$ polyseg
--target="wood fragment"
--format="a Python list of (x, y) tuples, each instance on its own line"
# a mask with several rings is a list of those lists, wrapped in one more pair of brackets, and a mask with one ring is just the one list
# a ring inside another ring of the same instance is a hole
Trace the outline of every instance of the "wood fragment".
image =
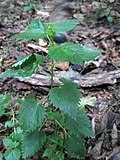
[(35, 49), (39, 51), (44, 51), (42, 52), (48, 53), (48, 50), (46, 48), (33, 44), (28, 44), (28, 48), (29, 47), (33, 49)]
[[(80, 85), (82, 87), (94, 87), (104, 85), (112, 85), (118, 82), (119, 82), (120, 78), (120, 70), (113, 70), (115, 71), (106, 72), (98, 74), (94, 74), (82, 76), (80, 76), (80, 79), (74, 79), (73, 81)], [(49, 87), (50, 85), (50, 76), (48, 77), (44, 75), (34, 74), (30, 77), (28, 77), (20, 78), (22, 77), (16, 78), (20, 81), (32, 84), (32, 85), (41, 86), (45, 86)], [(54, 86), (58, 86), (62, 84), (61, 83), (58, 79), (62, 77), (57, 76), (55, 77), (54, 78)]]

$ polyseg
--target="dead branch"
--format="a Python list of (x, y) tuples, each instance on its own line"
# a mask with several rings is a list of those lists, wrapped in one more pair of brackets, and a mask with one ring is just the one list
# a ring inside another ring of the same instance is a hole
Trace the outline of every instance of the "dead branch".
[[(82, 76), (80, 74), (80, 79), (75, 79), (75, 77), (73, 81), (80, 85), (82, 87), (94, 87), (104, 85), (109, 85), (114, 84), (118, 82), (119, 82), (120, 78), (120, 70), (116, 70), (108, 72), (107, 72), (95, 74), (86, 75)], [(49, 87), (50, 85), (50, 75), (49, 77), (44, 75), (34, 74), (30, 77), (18, 78), (16, 78), (20, 81), (28, 83), (33, 85), (40, 86), (45, 86)], [(59, 79), (60, 78), (61, 78), (60, 76), (56, 76), (54, 79), (54, 86), (59, 86), (61, 83)]]

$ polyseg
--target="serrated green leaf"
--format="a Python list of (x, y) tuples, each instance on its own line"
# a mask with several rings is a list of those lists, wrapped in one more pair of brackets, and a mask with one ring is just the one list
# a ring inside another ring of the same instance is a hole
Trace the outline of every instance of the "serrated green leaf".
[(9, 137), (13, 142), (20, 142), (22, 137), (22, 131), (19, 126), (18, 128), (17, 126), (16, 131), (16, 132), (11, 133)]
[(70, 20), (65, 20), (60, 22), (52, 23), (54, 25), (50, 28), (53, 28), (51, 29), (57, 33), (58, 32), (65, 32), (73, 29), (80, 21), (79, 19), (68, 19)]
[(33, 63), (36, 59), (36, 56), (33, 54), (28, 54), (30, 55), (20, 56), (20, 59), (18, 55), (17, 58), (19, 61), (12, 65), (13, 68), (20, 67), (22, 65), (30, 64), (28, 63), (32, 61)]
[[(50, 148), (52, 151), (56, 150), (56, 149), (58, 145), (57, 142), (56, 144), (52, 144), (50, 147)], [(52, 138), (52, 140), (53, 140), (53, 139)]]
[(7, 147), (13, 148), (17, 147), (19, 144), (19, 142), (14, 142), (10, 139), (9, 138), (5, 138), (4, 140), (3, 138), (3, 143), (7, 149)]
[(94, 135), (92, 131), (90, 122), (88, 116), (87, 118), (87, 114), (83, 111), (79, 111), (77, 115), (76, 114), (76, 119), (71, 118), (71, 117), (66, 115), (65, 121), (65, 125), (68, 129), (69, 130), (74, 134), (80, 136), (78, 135), (83, 135), (85, 136), (92, 137), (93, 139)]
[(37, 67), (42, 63), (44, 62), (44, 58), (43, 57), (39, 55), (32, 54), (29, 56), (24, 56), (23, 59), (22, 59), (18, 62), (13, 65), (12, 67), (13, 73), (15, 73), (14, 77), (18, 76), (22, 76), (23, 77), (32, 75), (32, 74)]
[(10, 127), (8, 128), (14, 127), (15, 123), (14, 125), (13, 121), (6, 121), (5, 124), (5, 128)]
[(65, 113), (66, 113), (71, 116), (75, 118), (78, 111), (78, 105), (80, 96), (80, 92), (78, 88), (78, 85), (73, 82), (69, 80), (67, 80), (63, 78), (62, 80), (61, 78), (61, 80), (64, 85), (59, 87), (52, 88), (49, 93), (49, 99), (53, 105), (57, 108), (58, 108)]
[(4, 72), (0, 74), (0, 78), (11, 77), (22, 77), (31, 76), (36, 68), (42, 63), (44, 62), (44, 61), (43, 57), (39, 55), (31, 54), (32, 55), (22, 56), (24, 57), (19, 59), (21, 60), (19, 61), (13, 65), (9, 69)]
[(10, 94), (0, 94), (0, 107), (2, 107), (10, 101)]
[(23, 151), (23, 158), (26, 158), (31, 156), (36, 153), (36, 152), (42, 148), (46, 140), (46, 136), (44, 132), (42, 131), (33, 131), (35, 132), (25, 133), (24, 134), (22, 139)]
[(70, 136), (72, 137), (68, 137), (65, 142), (65, 147), (68, 152), (68, 155), (72, 157), (73, 158), (81, 159), (81, 160), (85, 158), (86, 152), (85, 142), (83, 138), (79, 136)]
[(6, 150), (4, 154), (5, 160), (19, 160), (21, 156), (21, 154), (19, 150), (19, 149), (15, 148), (14, 150), (9, 149), (11, 150)]
[(3, 160), (3, 157), (1, 153), (0, 156), (0, 160)]
[[(13, 76), (13, 72), (11, 68), (7, 69), (4, 73), (3, 71), (0, 75), (0, 78), (12, 77)], [(15, 73), (14, 72), (14, 74), (15, 74)]]
[(36, 98), (35, 100), (35, 96), (34, 94), (30, 94), (25, 100), (21, 106), (20, 104), (19, 116), (19, 120), (21, 128), (26, 131), (32, 131), (36, 130), (36, 128), (41, 126), (44, 120), (45, 116), (45, 111), (44, 107), (38, 104), (37, 103)]
[(92, 49), (85, 46), (81, 44), (82, 45), (78, 44), (76, 44), (69, 42), (67, 42), (58, 46), (52, 47), (51, 46), (48, 52), (49, 57), (53, 60), (61, 61), (65, 61), (72, 62), (79, 64), (83, 63), (84, 61), (88, 61), (93, 59), (103, 52), (100, 50)]
[(31, 40), (32, 39), (36, 40), (35, 39), (43, 38), (47, 36), (46, 31), (46, 27), (48, 27), (44, 24), (42, 22), (40, 19), (33, 19), (31, 23), (29, 25), (25, 31), (25, 32), (20, 33), (13, 36), (13, 38), (27, 39)]
[(59, 160), (57, 159), (61, 160), (64, 160), (64, 155), (62, 151), (57, 151), (56, 153), (51, 156), (51, 160)]
[(62, 111), (68, 115), (67, 117), (66, 115), (66, 124), (65, 126), (73, 133), (78, 135), (82, 134), (86, 136), (90, 136), (92, 137), (94, 136), (92, 132), (90, 122), (85, 112), (80, 110), (78, 107), (79, 100), (80, 94), (80, 92), (77, 85), (71, 81), (69, 80), (62, 79), (62, 81), (64, 84), (63, 86), (52, 88), (49, 93), (49, 98), (51, 102), (55, 107), (60, 109)]
[(35, 4), (33, 3), (29, 4), (31, 5), (24, 6), (23, 11), (23, 12), (27, 12), (35, 7)]
[(50, 157), (51, 153), (52, 155), (52, 150), (49, 148), (47, 148), (44, 152), (42, 157)]

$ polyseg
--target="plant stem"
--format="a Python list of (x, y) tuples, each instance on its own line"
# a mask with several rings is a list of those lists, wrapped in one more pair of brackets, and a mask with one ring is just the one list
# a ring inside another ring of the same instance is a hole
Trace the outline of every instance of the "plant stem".
[(56, 120), (54, 121), (60, 126), (61, 129), (62, 127), (62, 131), (63, 130), (65, 134), (64, 133), (65, 137), (64, 138), (68, 137), (67, 136), (67, 134), (69, 138), (70, 136), (67, 132), (65, 128)]
[[(52, 88), (54, 80), (54, 69), (55, 65), (54, 60), (52, 60), (51, 65), (51, 80), (50, 78), (51, 82), (51, 88)], [(55, 43), (53, 39), (54, 33), (50, 39), (49, 34), (47, 37), (49, 41), (49, 45), (50, 47), (54, 47), (55, 45)]]
[(51, 68), (51, 88), (52, 88), (54, 80), (53, 77), (54, 79), (54, 61), (52, 59)]
[(14, 126), (14, 132), (16, 132), (15, 125), (15, 116), (13, 108), (11, 109), (12, 113), (12, 119)]
[(113, 103), (113, 104), (109, 106), (108, 110), (109, 112), (112, 108), (113, 107), (119, 103), (120, 101), (120, 100), (117, 101)]

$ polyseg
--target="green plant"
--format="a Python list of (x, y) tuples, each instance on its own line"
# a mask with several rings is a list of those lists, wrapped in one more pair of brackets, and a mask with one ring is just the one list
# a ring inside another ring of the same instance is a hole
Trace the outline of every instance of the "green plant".
[[(49, 41), (48, 55), (51, 60), (51, 80), (51, 89), (50, 89), (47, 97), (47, 101), (49, 101), (49, 105), (46, 107), (40, 104), (46, 99), (41, 99), (41, 101), (36, 100), (35, 94), (31, 94), (27, 96), (24, 100), (20, 99), (18, 101), (20, 107), (19, 110), (18, 123), (15, 127), (20, 127), (18, 132), (16, 128), (10, 136), (3, 140), (6, 150), (4, 156), (6, 160), (18, 160), (21, 156), (24, 158), (30, 157), (40, 150), (42, 149), (43, 153), (42, 157), (49, 158), (52, 160), (58, 160), (56, 159), (64, 160), (66, 156), (71, 157), (78, 159), (84, 159), (86, 154), (86, 150), (84, 137), (95, 137), (91, 129), (91, 125), (83, 106), (80, 101), (82, 97), (80, 93), (80, 87), (75, 83), (70, 80), (63, 78), (60, 79), (62, 85), (58, 87), (54, 87), (54, 75), (55, 61), (65, 61), (77, 63), (83, 63), (84, 61), (93, 59), (102, 52), (98, 50), (91, 49), (83, 45), (76, 44), (69, 42), (59, 45), (54, 42), (54, 36), (56, 33), (63, 32), (70, 30), (80, 21), (78, 20), (68, 20), (56, 23), (44, 23), (39, 19), (33, 19), (31, 23), (25, 31), (21, 33), (14, 36), (14, 38), (29, 39), (37, 39), (47, 37)], [(0, 78), (7, 77), (23, 77), (30, 76), (39, 65), (44, 63), (44, 59), (41, 55), (31, 54), (30, 55), (17, 57), (18, 62), (13, 65), (7, 70), (0, 74)], [(4, 108), (5, 100), (1, 106), (0, 110), (2, 114), (5, 114), (5, 110)], [(88, 104), (88, 102), (85, 103)]]
[(37, 3), (37, 1), (35, 0), (31, 1), (27, 4), (29, 5), (24, 6), (23, 11), (23, 12), (27, 12), (33, 9), (34, 10), (41, 9), (42, 7), (42, 5)]
[(1, 56), (0, 61), (0, 72), (2, 72), (3, 64), (4, 66), (3, 58)]

